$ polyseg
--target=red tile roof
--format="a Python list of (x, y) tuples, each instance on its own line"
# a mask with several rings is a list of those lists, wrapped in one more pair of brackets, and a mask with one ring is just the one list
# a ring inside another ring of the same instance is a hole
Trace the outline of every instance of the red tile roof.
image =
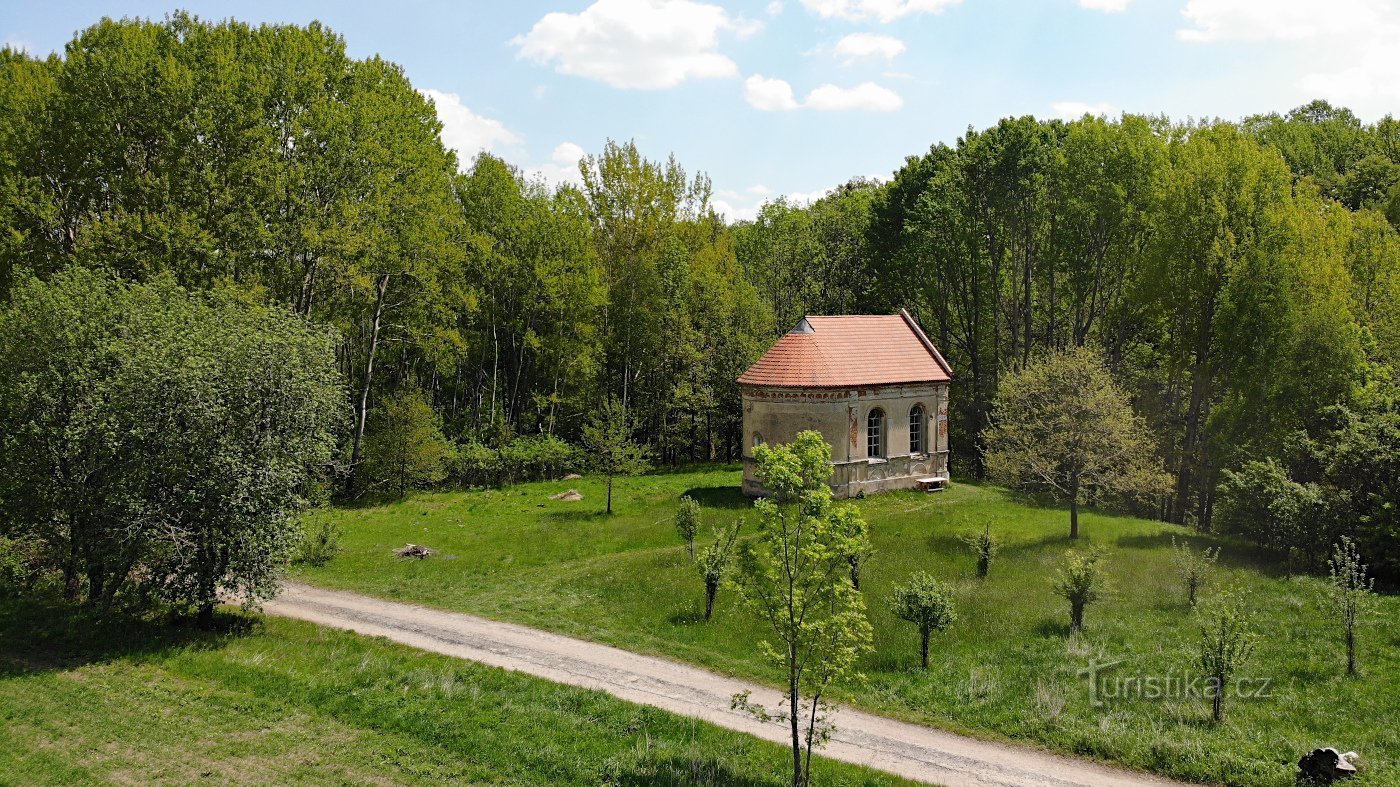
[(741, 384), (783, 387), (850, 387), (865, 385), (950, 381), (951, 368), (907, 312), (894, 315), (807, 316), (790, 332), (785, 335), (737, 380)]

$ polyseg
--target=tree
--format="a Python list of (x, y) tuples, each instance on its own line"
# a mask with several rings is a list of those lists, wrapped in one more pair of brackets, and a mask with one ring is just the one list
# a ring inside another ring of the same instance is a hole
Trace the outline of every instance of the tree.
[[(803, 431), (788, 445), (760, 445), (755, 451), (758, 478), (773, 496), (754, 504), (759, 516), (759, 534), (740, 549), (738, 586), (744, 599), (778, 641), (776, 647), (765, 639), (762, 650), (787, 675), (786, 708), (777, 716), (789, 724), (793, 762), (792, 781), (794, 787), (809, 785), (812, 747), (828, 738), (831, 732), (824, 695), (833, 682), (852, 673), (858, 658), (869, 649), (873, 632), (865, 614), (864, 601), (848, 579), (849, 564), (845, 556), (865, 549), (840, 513), (849, 506), (834, 504), (829, 486), (831, 449), (818, 432)], [(734, 704), (767, 719), (767, 710), (748, 704), (746, 695), (738, 695)]]
[(995, 425), (987, 432), (986, 466), (991, 476), (1008, 485), (1034, 491), (1043, 490), (1070, 502), (1070, 538), (1079, 537), (1079, 507), (1091, 494), (1150, 495), (1166, 491), (1168, 482), (1154, 453), (1152, 440), (1142, 419), (1134, 414), (1125, 394), (1115, 384), (1097, 352), (1085, 346), (1062, 351), (1053, 351), (1021, 370), (1004, 376), (993, 407)]
[(1237, 670), (1249, 659), (1254, 650), (1257, 638), (1248, 626), (1244, 601), (1238, 590), (1226, 589), (1209, 603), (1208, 613), (1201, 627), (1201, 637), (1198, 644), (1198, 666), (1205, 673), (1212, 696), (1212, 720), (1217, 723), (1224, 720), (1224, 698), (1226, 689)]
[(919, 627), (921, 642), (921, 667), (927, 671), (930, 634), (935, 631), (943, 631), (956, 621), (956, 614), (951, 587), (935, 579), (925, 572), (919, 571), (910, 576), (906, 583), (895, 587), (891, 596), (891, 610), (896, 617), (915, 624)]
[(1220, 547), (1204, 547), (1198, 552), (1194, 551), (1189, 542), (1183, 540), (1178, 542), (1174, 534), (1171, 540), (1173, 551), (1173, 563), (1179, 577), (1185, 586), (1190, 607), (1194, 609), (1197, 605), (1199, 590), (1206, 580), (1210, 571), (1217, 561), (1220, 553)]
[(1374, 607), (1374, 579), (1367, 577), (1367, 566), (1361, 562), (1361, 556), (1354, 542), (1349, 537), (1343, 536), (1333, 550), (1333, 554), (1329, 559), (1329, 602), (1339, 617), (1344, 628), (1347, 656), (1347, 673), (1354, 676), (1357, 671), (1356, 646), (1355, 632), (1357, 625)]
[(675, 525), (678, 533), (687, 545), (688, 555), (691, 560), (695, 559), (694, 543), (701, 519), (700, 507), (698, 502), (687, 495), (681, 498), (675, 519)]
[(612, 514), (613, 477), (634, 475), (644, 471), (648, 466), (645, 450), (632, 441), (633, 425), (629, 414), (620, 400), (610, 397), (583, 429), (583, 441), (595, 468), (607, 477), (607, 513)]
[(999, 549), (999, 541), (990, 531), (990, 526), (988, 523), (980, 533), (965, 534), (962, 538), (963, 542), (969, 546), (977, 557), (977, 577), (984, 578), (988, 575), (990, 566)]
[(716, 538), (714, 542), (701, 551), (696, 567), (704, 582), (706, 595), (704, 619), (708, 622), (711, 618), (717, 594), (723, 582), (729, 577), (733, 563), (735, 544), (742, 526), (742, 520), (738, 520), (729, 527), (716, 532)]
[(1084, 621), (1084, 613), (1087, 606), (1101, 599), (1105, 592), (1105, 583), (1098, 564), (1104, 554), (1098, 548), (1085, 552), (1067, 551), (1065, 564), (1058, 572), (1052, 586), (1053, 592), (1070, 602), (1070, 633), (1082, 632)]
[(1244, 463), (1239, 470), (1224, 470), (1217, 494), (1219, 501), (1218, 525), (1225, 532), (1241, 535), (1262, 546), (1277, 550), (1287, 556), (1291, 566), (1294, 555), (1301, 554), (1310, 557), (1324, 551), (1328, 539), (1321, 525), (1326, 521), (1322, 514), (1323, 497), (1315, 484), (1299, 484), (1288, 477), (1287, 471), (1276, 459), (1270, 458), (1263, 461), (1252, 460)]
[(360, 470), (371, 485), (385, 484), (396, 490), (400, 498), (412, 487), (428, 486), (440, 482), (447, 476), (448, 466), (454, 455), (453, 444), (442, 435), (439, 417), (421, 393), (415, 390), (404, 390), (395, 394), (382, 404), (374, 420), (374, 428), (367, 441), (365, 465)]
[(108, 277), (76, 270), (57, 274), (50, 283), (22, 279), (0, 317), (0, 444), (7, 461), (0, 464), (1, 529), (42, 539), (63, 575), (66, 597), (107, 606), (124, 589), (138, 584), (141, 595), (196, 609), (202, 622), (209, 622), (223, 593), (249, 604), (276, 594), (280, 574), (300, 537), (300, 513), (332, 465), (344, 392), (336, 371), (332, 334), (280, 309), (256, 306), (226, 292), (191, 295), (165, 278), (148, 285), (124, 285)]

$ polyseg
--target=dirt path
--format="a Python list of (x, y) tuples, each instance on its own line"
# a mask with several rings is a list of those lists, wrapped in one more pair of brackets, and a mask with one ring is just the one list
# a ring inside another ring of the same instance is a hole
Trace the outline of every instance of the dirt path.
[[(292, 584), (265, 608), (270, 613), (393, 640), (414, 647), (531, 674), (557, 682), (604, 691), (628, 701), (650, 705), (786, 745), (788, 730), (779, 723), (763, 723), (730, 709), (730, 698), (739, 691), (752, 690), (754, 700), (774, 708), (780, 699), (777, 691), (662, 659), (516, 625), (345, 592)], [(979, 740), (843, 708), (836, 713), (837, 732), (821, 754), (829, 758), (869, 766), (907, 778), (956, 787), (1008, 787), (1170, 785), (1174, 782), (1024, 748)]]

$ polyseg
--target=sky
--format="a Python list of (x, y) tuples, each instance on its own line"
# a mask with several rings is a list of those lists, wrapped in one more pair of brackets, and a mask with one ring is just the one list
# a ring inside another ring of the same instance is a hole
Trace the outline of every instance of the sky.
[(105, 16), (157, 18), (179, 7), (205, 18), (304, 24), (316, 19), (343, 35), (356, 58), (377, 54), (402, 65), (415, 86), (435, 101), (445, 143), (457, 150), (464, 168), (483, 149), (552, 182), (577, 179), (577, 159), (601, 151), (607, 140), (633, 140), (650, 159), (674, 155), (687, 172), (705, 171), (713, 181), (715, 206), (732, 220), (751, 219), (762, 202), (782, 195), (803, 202), (855, 177), (889, 179), (907, 157), (1008, 116), (1069, 117), (1131, 113), (1234, 120), (1257, 113), (1285, 111), (1319, 97), (1351, 108), (1366, 122), (1400, 112), (1400, 0), (646, 0), (551, 0), (547, 2), (463, 2), (412, 0), (385, 2), (223, 2), (192, 0), (177, 6), (150, 0), (0, 1), (0, 42), (41, 55), (61, 50), (74, 34)]

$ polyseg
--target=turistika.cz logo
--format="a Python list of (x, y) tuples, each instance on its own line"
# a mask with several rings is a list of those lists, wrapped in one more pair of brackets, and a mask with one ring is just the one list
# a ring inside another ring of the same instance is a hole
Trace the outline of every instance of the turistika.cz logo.
[[(1212, 700), (1222, 689), (1217, 680), (1211, 677), (1183, 672), (1158, 675), (1126, 674), (1111, 672), (1114, 668), (1124, 663), (1125, 658), (1101, 663), (1091, 659), (1088, 665), (1077, 673), (1080, 677), (1087, 677), (1091, 706), (1097, 708), (1106, 706), (1115, 701), (1132, 700)], [(1234, 677), (1223, 689), (1233, 699), (1266, 699), (1271, 697), (1271, 678)]]

